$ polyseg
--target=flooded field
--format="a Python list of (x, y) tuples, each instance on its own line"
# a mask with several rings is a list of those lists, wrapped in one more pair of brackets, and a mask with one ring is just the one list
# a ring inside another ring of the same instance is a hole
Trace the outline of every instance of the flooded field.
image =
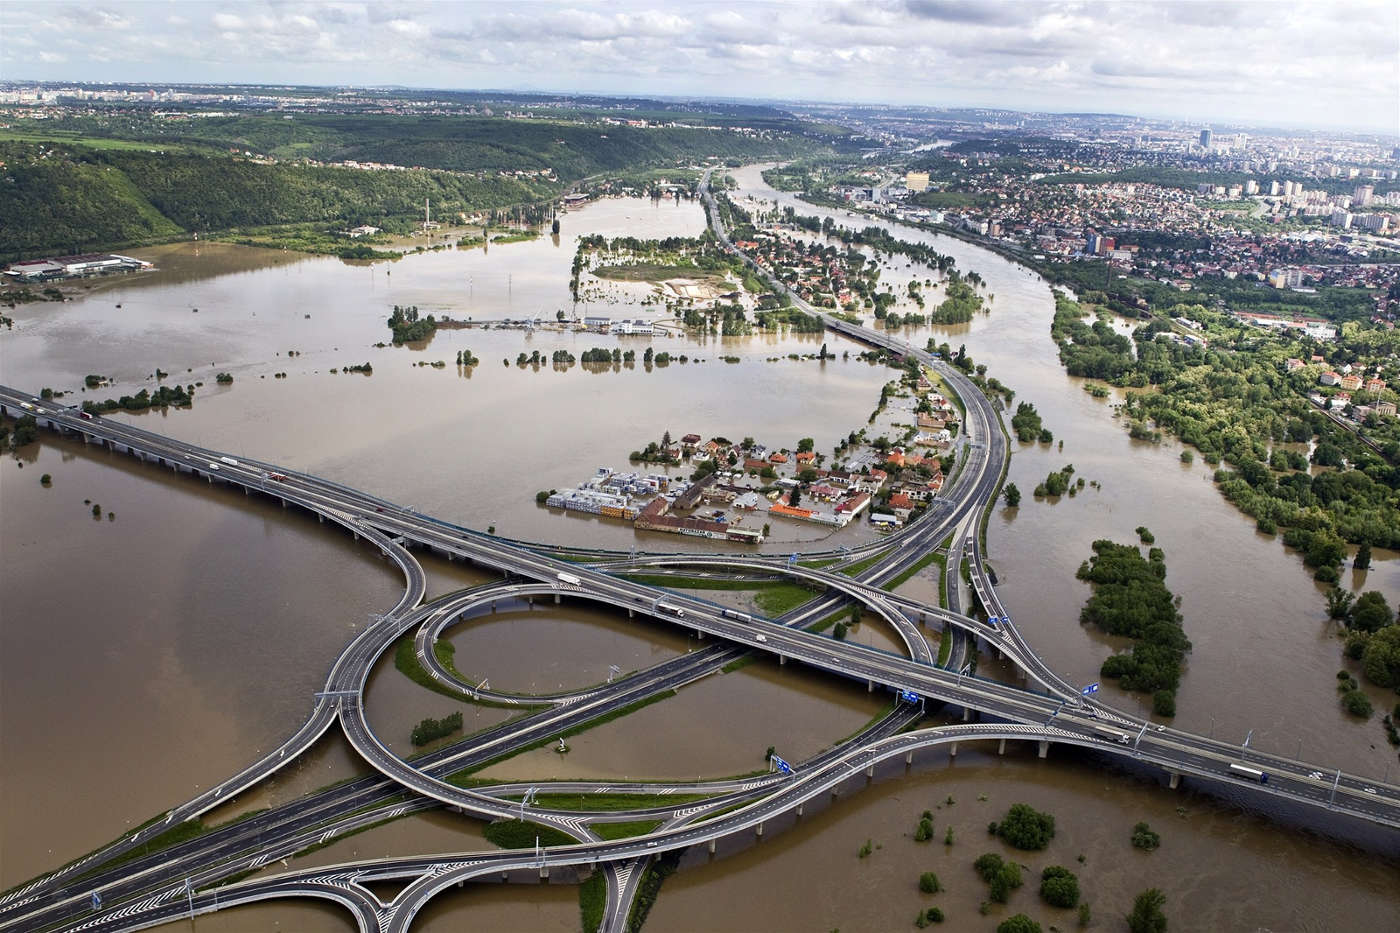
[[(1001, 599), (1038, 653), (1071, 682), (1096, 682), (1102, 658), (1125, 645), (1078, 623), (1079, 611), (1091, 590), (1073, 576), (1099, 537), (1133, 544), (1137, 525), (1148, 526), (1166, 555), (1168, 587), (1180, 597), (1185, 630), (1193, 643), (1178, 696), (1176, 726), (1241, 741), (1254, 729), (1250, 746), (1382, 778), (1400, 776), (1400, 767), (1376, 720), (1360, 722), (1342, 712), (1336, 698), (1334, 673), (1343, 663), (1335, 626), (1326, 620), (1324, 589), (1278, 538), (1257, 534), (1253, 521), (1224, 500), (1211, 482), (1211, 466), (1181, 464), (1179, 444), (1169, 439), (1160, 445), (1132, 440), (1112, 414), (1112, 399), (1095, 399), (1082, 389), (1083, 380), (1065, 374), (1048, 331), (1053, 310), (1049, 286), (1026, 270), (964, 241), (879, 221), (904, 239), (929, 243), (955, 258), (960, 269), (978, 271), (994, 298), (990, 312), (965, 325), (909, 329), (911, 341), (965, 342), (970, 356), (1039, 410), (1057, 445), (1013, 443), (1009, 477), (1024, 493), (1019, 509), (995, 508), (988, 531), (989, 559), (999, 574)], [(809, 214), (859, 228), (877, 221), (813, 206), (767, 187), (752, 166), (735, 172), (743, 190)], [(1381, 590), (1393, 606), (1400, 598), (1400, 558), (1387, 552), (1364, 574), (1345, 571), (1348, 586)], [(1048, 474), (1071, 462), (1082, 477), (1102, 485), (1059, 500), (1037, 500), (1029, 494)], [(1108, 682), (1103, 686), (1112, 704), (1143, 713), (1151, 711), (1147, 697), (1124, 693)], [(1366, 687), (1378, 709), (1390, 709), (1396, 699), (1387, 691)]]
[[(247, 765), (305, 721), (333, 658), (369, 613), (390, 607), (402, 590), (402, 576), (368, 549), (302, 515), (147, 467), (132, 459), (45, 438), (19, 458), (0, 458), (0, 500), (3, 504), (3, 621), (0, 632), (0, 888), (75, 858)], [(293, 769), (275, 781), (308, 790), (344, 775), (349, 761), (334, 749), (300, 778)]]
[(674, 780), (726, 777), (766, 769), (765, 749), (772, 744), (783, 757), (799, 762), (860, 729), (889, 703), (888, 692), (868, 693), (853, 682), (828, 679), (798, 665), (781, 666), (766, 659), (729, 673), (714, 673), (681, 689), (677, 694), (568, 739), (569, 753), (560, 756), (551, 746), (526, 752), (481, 771), (481, 777), (500, 779), (641, 779)]
[[(0, 382), (76, 390), (90, 373), (116, 382), (74, 398), (118, 396), (148, 385), (157, 366), (181, 383), (204, 381), (193, 410), (118, 416), (177, 437), (306, 469), (474, 528), (559, 544), (673, 551), (716, 546), (536, 506), (535, 491), (570, 486), (669, 430), (792, 445), (809, 435), (822, 452), (866, 421), (892, 371), (853, 359), (860, 348), (833, 335), (648, 339), (491, 328), (440, 331), (426, 347), (379, 348), (393, 304), (478, 320), (572, 314), (567, 278), (577, 235), (698, 235), (705, 222), (696, 204), (616, 199), (565, 215), (564, 236), (482, 250), (429, 252), (373, 266), (209, 243), (138, 250), (161, 271), (105, 283), (67, 303), (21, 306), (14, 331), (0, 335)], [(311, 518), (74, 443), (50, 439), (0, 462), (0, 585), (5, 595), (0, 658), (0, 889), (71, 859), (244, 766), (301, 724), (333, 658), (357, 628), (398, 599), (402, 577), (372, 551)], [(1014, 443), (1010, 477), (1026, 494), (1019, 509), (995, 508), (987, 538), (1003, 601), (1038, 652), (1070, 680), (1091, 682), (1114, 643), (1077, 623), (1088, 588), (1073, 577), (1097, 537), (1129, 543), (1146, 524), (1163, 550), (1193, 650), (1178, 698), (1177, 727), (1241, 740), (1253, 729), (1251, 746), (1395, 781), (1397, 763), (1376, 721), (1359, 723), (1339, 711), (1332, 676), (1343, 660), (1318, 587), (1295, 556), (1219, 497), (1205, 465), (1182, 466), (1177, 444), (1132, 442), (1109, 407), (1063, 373), (1049, 337), (1050, 289), (1027, 271), (962, 241), (900, 229), (901, 237), (931, 242), (986, 279), (992, 312), (960, 327), (910, 329), (908, 339), (965, 342), (972, 357), (1036, 407), (1065, 449)], [(876, 786), (755, 847), (668, 880), (648, 930), (754, 929), (765, 916), (793, 929), (902, 929), (922, 902), (943, 904), (956, 929), (993, 929), (1002, 909), (977, 913), (986, 891), (969, 866), (978, 853), (999, 849), (984, 827), (1019, 799), (1055, 812), (1059, 831), (1049, 852), (1023, 858), (1031, 867), (1063, 863), (1079, 873), (1099, 928), (1124, 913), (1141, 887), (1162, 887), (1175, 929), (1382, 929), (1400, 907), (1394, 864), (1201, 798), (1171, 794), (1082, 762), (962, 754), (954, 768), (935, 766)], [(766, 745), (796, 761), (861, 728), (886, 699), (795, 667), (763, 662), (694, 683), (675, 696), (572, 738), (568, 756), (538, 748), (487, 771), (512, 778), (719, 776), (761, 769)], [(542, 606), (450, 629), (459, 669), (507, 690), (546, 691), (588, 685), (687, 651), (692, 637), (579, 607)], [(432, 903), (419, 929), (578, 929), (575, 888), (472, 885)], [(416, 721), (462, 709), (471, 733), (513, 713), (460, 704), (410, 683), (386, 656), (372, 675), (367, 708), (386, 742), (405, 755)], [(343, 740), (328, 737), (300, 763), (211, 817), (214, 822), (362, 772)], [(689, 354), (691, 363), (594, 371), (517, 368), (517, 353), (595, 346)], [(200, 930), (348, 930), (335, 908), (276, 903), (198, 919)], [(431, 815), (376, 829), (323, 850), (345, 858), (446, 845), (458, 834)], [(779, 520), (768, 550), (867, 541), (864, 523), (840, 532)], [(1103, 486), (1057, 502), (1036, 501), (1028, 491), (1064, 463)], [(1377, 551), (1372, 570), (1345, 580), (1400, 601), (1400, 555)], [(590, 289), (586, 312), (642, 317), (635, 286)], [(430, 598), (489, 579), (461, 565), (427, 558)], [(848, 225), (870, 222), (795, 202), (746, 169), (735, 172), (745, 190)], [(958, 805), (934, 812), (939, 842), (918, 850), (909, 838), (919, 813), (953, 793)], [(1163, 850), (1147, 856), (1127, 848), (1126, 831), (1143, 818), (1164, 834)], [(1029, 882), (1010, 905), (1066, 929), (1074, 919), (1040, 905)], [(894, 636), (867, 620), (850, 637), (891, 651)], [(900, 590), (937, 603), (936, 566)], [(936, 869), (949, 891), (922, 901), (913, 881)], [(1142, 710), (1140, 699), (1104, 685), (1109, 703)], [(787, 360), (827, 342), (837, 360)], [(368, 360), (373, 376), (329, 372)], [(452, 365), (464, 348), (482, 359), (477, 368)], [(884, 846), (866, 860), (855, 856), (866, 837)], [(951, 823), (958, 841), (947, 851), (940, 840)], [(1395, 697), (1370, 690), (1380, 709)]]
[[(1291, 831), (1204, 798), (1147, 785), (1088, 760), (1038, 761), (1032, 750), (1009, 748), (1004, 759), (964, 747), (954, 761), (937, 751), (910, 773), (879, 781), (795, 822), (791, 819), (756, 845), (751, 838), (728, 843), (732, 854), (711, 862), (703, 849), (686, 855), (680, 872), (668, 879), (646, 925), (649, 933), (761, 929), (765, 916), (791, 930), (898, 930), (910, 928), (918, 910), (938, 905), (947, 916), (946, 929), (990, 932), (1009, 915), (1023, 911), (1047, 928), (1078, 929), (1076, 911), (1050, 907), (1036, 895), (1041, 869), (1062, 864), (1078, 875), (1082, 899), (1091, 904), (1091, 929), (1118, 930), (1137, 893), (1151, 886), (1164, 891), (1171, 930), (1379, 930), (1391, 927), (1400, 899), (1393, 881), (1400, 865), (1300, 831)], [(986, 826), (1020, 801), (1055, 816), (1055, 835), (1045, 852), (1021, 852), (988, 835)], [(1023, 884), (1005, 906), (991, 904), (985, 916), (978, 911), (989, 891), (971, 866), (986, 851), (1023, 864)], [(1129, 841), (1134, 824), (1144, 820), (1161, 835), (1161, 847), (1151, 853), (1133, 849)], [(924, 809), (933, 811), (934, 839), (917, 843), (912, 836)], [(924, 871), (935, 871), (944, 890), (936, 895), (921, 895), (916, 884)], [(873, 844), (870, 857), (858, 856), (867, 839)], [(948, 828), (955, 834), (952, 846), (943, 844)]]

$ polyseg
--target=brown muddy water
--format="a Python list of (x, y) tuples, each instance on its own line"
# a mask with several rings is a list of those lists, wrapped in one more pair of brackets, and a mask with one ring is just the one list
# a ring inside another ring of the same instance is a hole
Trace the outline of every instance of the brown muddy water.
[[(484, 250), (428, 253), (373, 267), (209, 244), (153, 250), (162, 272), (108, 283), (70, 303), (17, 308), (17, 329), (0, 337), (0, 379), (14, 386), (76, 388), (88, 372), (117, 379), (100, 397), (136, 391), (158, 365), (180, 382), (205, 381), (193, 411), (123, 417), (167, 434), (308, 469), (462, 523), (532, 540), (668, 550), (704, 545), (535, 507), (534, 491), (571, 485), (665, 431), (754, 437), (776, 447), (812, 435), (820, 451), (865, 422), (890, 371), (851, 361), (766, 363), (767, 356), (859, 348), (830, 336), (653, 340), (650, 345), (707, 362), (596, 373), (501, 366), (524, 350), (649, 345), (636, 338), (497, 330), (441, 330), (427, 348), (374, 349), (393, 303), (463, 318), (550, 317), (563, 306), (576, 234), (694, 235), (704, 220), (693, 204), (606, 201), (565, 217), (566, 236)], [(333, 656), (368, 615), (394, 603), (402, 581), (374, 554), (307, 518), (107, 454), (50, 439), (0, 463), (0, 592), (0, 887), (74, 858), (241, 767), (300, 724)], [(1017, 444), (1010, 477), (1026, 494), (1018, 511), (994, 510), (988, 542), (1004, 602), (1040, 653), (1069, 678), (1089, 682), (1113, 645), (1076, 622), (1088, 589), (1072, 577), (1096, 537), (1130, 541), (1141, 523), (1155, 532), (1194, 647), (1179, 696), (1177, 726), (1241, 739), (1253, 728), (1253, 746), (1394, 780), (1398, 777), (1378, 724), (1350, 721), (1337, 709), (1332, 675), (1343, 662), (1317, 587), (1297, 559), (1217, 495), (1205, 466), (1182, 467), (1175, 444), (1139, 444), (1059, 366), (1049, 335), (1050, 289), (1025, 271), (964, 242), (901, 229), (900, 236), (931, 241), (985, 278), (993, 312), (961, 327), (911, 330), (910, 340), (949, 339), (1036, 406), (1065, 450)], [(984, 824), (1022, 798), (1057, 813), (1060, 831), (1049, 853), (1022, 861), (1074, 867), (1104, 929), (1142, 887), (1162, 886), (1175, 929), (1382, 929), (1400, 906), (1394, 864), (1208, 801), (1157, 790), (1083, 764), (964, 755), (956, 768), (888, 782), (751, 850), (671, 879), (650, 921), (659, 930), (772, 928), (887, 929), (912, 923), (923, 857), (892, 858), (924, 807), (955, 793), (958, 844), (923, 849), (949, 889), (945, 907), (964, 929), (993, 928), (969, 862), (991, 848)], [(676, 696), (572, 739), (567, 757), (538, 749), (495, 768), (510, 776), (710, 776), (759, 768), (767, 744), (800, 758), (859, 728), (879, 707), (875, 697), (795, 668), (762, 663), (692, 684)], [(596, 668), (683, 650), (675, 636), (575, 618), (540, 625), (519, 656), (497, 635), (456, 634), (520, 681), (543, 660), (557, 683), (601, 680)], [(481, 885), (434, 904), (423, 928), (575, 929), (575, 889)], [(456, 706), (408, 682), (387, 662), (370, 681), (371, 717), (402, 751), (413, 722)], [(338, 738), (240, 805), (262, 805), (359, 771)], [(208, 929), (344, 929), (334, 910), (278, 904), (198, 920)], [(1051, 504), (1028, 495), (1046, 473), (1067, 463), (1104, 486)], [(1372, 572), (1347, 581), (1400, 599), (1400, 558), (1378, 552)], [(598, 289), (590, 312), (648, 316), (635, 288)], [(1127, 848), (1126, 833), (1141, 818), (1164, 833), (1164, 849), (1143, 857)], [(477, 576), (455, 565), (431, 568), (433, 594), (475, 584)], [(775, 522), (775, 550), (824, 535), (823, 528)], [(1011, 905), (1066, 928), (1071, 920), (1040, 907), (1029, 880)], [(472, 708), (468, 729), (483, 728), (510, 713)], [(374, 376), (331, 375), (328, 369), (369, 360)], [(588, 672), (566, 666), (568, 648), (587, 647)], [(450, 364), (467, 347), (483, 360), (469, 372)], [(866, 861), (854, 856), (865, 837), (885, 845)], [(1105, 685), (1109, 701), (1132, 709), (1138, 700)], [(741, 183), (769, 198), (755, 172), (739, 170)], [(214, 387), (217, 371), (234, 373), (233, 387)], [(922, 575), (905, 590), (937, 591)], [(861, 541), (862, 525), (830, 543)], [(85, 497), (104, 506), (96, 522)]]
[[(1024, 494), (1019, 509), (995, 508), (988, 532), (988, 557), (1000, 576), (999, 596), (1035, 649), (1069, 681), (1096, 682), (1102, 659), (1125, 644), (1080, 625), (1077, 614), (1091, 591), (1073, 575), (1097, 538), (1136, 543), (1136, 526), (1147, 525), (1166, 554), (1167, 584), (1180, 598), (1185, 630), (1193, 643), (1178, 695), (1176, 726), (1241, 741), (1253, 729), (1250, 746), (1384, 779), (1400, 777), (1400, 766), (1376, 719), (1362, 723), (1342, 713), (1336, 698), (1334, 673), (1345, 666), (1335, 628), (1326, 618), (1324, 590), (1278, 538), (1256, 533), (1253, 521), (1221, 498), (1202, 459), (1190, 466), (1179, 463), (1180, 444), (1170, 439), (1159, 445), (1133, 440), (1112, 413), (1111, 399), (1095, 399), (1082, 389), (1084, 380), (1065, 375), (1048, 332), (1053, 308), (1049, 286), (1026, 270), (964, 241), (880, 222), (906, 240), (930, 243), (984, 277), (992, 311), (964, 326), (909, 329), (910, 339), (920, 345), (931, 335), (955, 345), (965, 341), (970, 355), (1039, 410), (1057, 445), (1015, 443), (1009, 477)], [(851, 227), (877, 222), (810, 205), (765, 186), (754, 166), (734, 173), (744, 191)], [(1393, 606), (1400, 598), (1400, 555), (1388, 553), (1366, 574), (1344, 574), (1352, 588), (1381, 590)], [(1059, 500), (1036, 500), (1030, 493), (1048, 473), (1072, 462), (1078, 475), (1102, 485)], [(1148, 714), (1151, 702), (1105, 683), (1103, 696), (1117, 706)], [(1389, 710), (1398, 699), (1389, 691), (1367, 688), (1378, 710)]]
[[(439, 330), (426, 347), (374, 347), (391, 336), (384, 321), (396, 303), (459, 319), (540, 318), (552, 326), (555, 312), (655, 318), (652, 307), (638, 304), (636, 284), (596, 282), (607, 303), (571, 303), (567, 285), (577, 237), (583, 234), (651, 236), (696, 235), (704, 228), (703, 212), (692, 202), (605, 200), (566, 216), (566, 236), (491, 248), (415, 254), (393, 263), (354, 266), (326, 256), (288, 261), (282, 253), (192, 243), (159, 248), (150, 257), (177, 270), (121, 278), (60, 304), (28, 304), (13, 311), (18, 325), (0, 344), (7, 384), (75, 390), (77, 399), (116, 397), (146, 385), (158, 366), (182, 384), (204, 382), (192, 410), (129, 416), (153, 430), (317, 472), (456, 522), (530, 540), (610, 547), (682, 550), (708, 547), (691, 539), (654, 533), (641, 538), (625, 523), (537, 507), (535, 492), (577, 485), (602, 465), (628, 469), (627, 454), (662, 435), (752, 436), (772, 447), (792, 447), (806, 435), (823, 451), (864, 422), (889, 371), (853, 359), (859, 347), (835, 337), (816, 334), (726, 338), (645, 338), (537, 330)], [(517, 353), (566, 349), (577, 356), (590, 347), (635, 349), (636, 366), (518, 368)], [(776, 519), (773, 547), (823, 540), (849, 545), (870, 537), (862, 523), (835, 534), (825, 526)], [(693, 359), (647, 369), (639, 359), (648, 346)], [(822, 362), (787, 359), (788, 354), (816, 353), (823, 343), (853, 357)], [(370, 361), (374, 375), (330, 374), (330, 369)], [(86, 374), (110, 376), (114, 386), (81, 392)], [(482, 361), (477, 367), (458, 368), (453, 361), (466, 348)], [(214, 384), (219, 371), (235, 376), (231, 387)]]
[[(173, 477), (125, 457), (46, 437), (18, 458), (0, 458), (0, 499), (5, 529), (0, 545), (4, 602), (0, 649), (0, 886), (7, 886), (75, 857), (239, 770), (302, 723), (336, 653), (369, 613), (390, 607), (401, 591), (402, 576), (365, 548), (303, 516), (225, 490)], [(292, 768), (275, 782), (312, 788), (342, 775), (345, 755), (332, 749), (299, 780)], [(99, 521), (85, 498), (103, 507)], [(51, 488), (39, 485), (43, 473), (52, 475)]]
[[(1375, 857), (1301, 831), (1292, 831), (1200, 796), (1158, 788), (1108, 770), (1094, 760), (1066, 756), (1039, 762), (1033, 750), (1009, 748), (1004, 758), (964, 747), (955, 759), (931, 750), (908, 775), (899, 772), (857, 793), (853, 790), (820, 812), (781, 821), (782, 829), (756, 844), (749, 838), (727, 842), (731, 854), (711, 862), (703, 849), (686, 855), (680, 872), (667, 881), (646, 925), (649, 933), (766, 929), (868, 931), (909, 929), (919, 909), (938, 905), (946, 915), (945, 930), (991, 931), (1009, 915), (1023, 911), (1047, 928), (1079, 929), (1076, 911), (1048, 907), (1036, 894), (1041, 869), (1062, 864), (1078, 874), (1082, 898), (1091, 904), (1091, 930), (1119, 930), (1137, 892), (1153, 886), (1165, 892), (1170, 929), (1228, 931), (1376, 931), (1393, 929), (1400, 896), (1395, 882), (1400, 862)], [(1019, 801), (1054, 815), (1056, 834), (1044, 852), (1017, 851), (988, 835), (986, 827)], [(1023, 883), (1006, 906), (992, 904), (985, 916), (978, 912), (989, 890), (972, 869), (973, 860), (988, 851), (1023, 864)], [(1133, 849), (1129, 841), (1134, 823), (1145, 821), (1162, 836), (1161, 848), (1149, 853)], [(932, 810), (935, 836), (928, 844), (912, 841), (921, 813)], [(944, 890), (934, 896), (919, 893), (916, 882), (923, 871), (935, 871)], [(868, 839), (873, 853), (865, 859), (857, 854)], [(943, 845), (948, 827), (954, 830), (954, 844)]]
[(889, 693), (867, 693), (863, 686), (828, 679), (798, 665), (783, 666), (764, 660), (728, 673), (716, 673), (695, 681), (663, 700), (569, 738), (567, 754), (561, 755), (549, 746), (525, 752), (483, 770), (480, 777), (505, 780), (538, 779), (676, 780), (725, 777), (765, 769), (765, 749), (773, 744), (782, 756), (801, 761), (860, 729), (890, 701)]

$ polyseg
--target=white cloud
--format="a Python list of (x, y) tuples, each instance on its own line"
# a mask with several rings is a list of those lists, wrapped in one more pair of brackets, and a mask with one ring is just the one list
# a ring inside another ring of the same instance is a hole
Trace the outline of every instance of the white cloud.
[(1104, 2), (1100, 0), (858, 0), (818, 2), (799, 0), (544, 0), (492, 5), (464, 0), (365, 2), (350, 0), (246, 0), (197, 13), (163, 0), (96, 0), (108, 6), (75, 8), (57, 16), (50, 2), (0, 0), (0, 29), (6, 36), (5, 75), (102, 80), (228, 80), (540, 88), (634, 94), (678, 94), (984, 105), (1029, 109), (1175, 113), (1191, 117), (1204, 102), (1241, 121), (1290, 118), (1394, 127), (1400, 107), (1400, 29), (1393, 0)]

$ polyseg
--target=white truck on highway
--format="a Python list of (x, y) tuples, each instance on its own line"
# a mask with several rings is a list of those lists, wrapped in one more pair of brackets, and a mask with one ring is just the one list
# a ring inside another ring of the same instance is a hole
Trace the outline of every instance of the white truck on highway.
[(557, 579), (562, 583), (573, 586), (579, 586), (582, 581), (578, 576), (560, 571), (557, 575)]

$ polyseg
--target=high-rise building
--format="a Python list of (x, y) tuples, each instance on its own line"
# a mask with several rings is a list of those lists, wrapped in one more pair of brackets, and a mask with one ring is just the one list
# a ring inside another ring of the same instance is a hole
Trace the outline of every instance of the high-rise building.
[(1372, 185), (1363, 185), (1355, 187), (1353, 195), (1353, 205), (1361, 207), (1369, 206), (1373, 197), (1374, 189)]
[(1350, 229), (1353, 221), (1353, 216), (1350, 212), (1344, 211), (1334, 211), (1331, 216), (1331, 222), (1333, 226), (1339, 227), (1344, 230)]
[(1247, 195), (1257, 195), (1259, 192), (1259, 186), (1257, 181), (1253, 179), (1250, 179), (1245, 182), (1244, 189), (1244, 193)]
[(1269, 196), (1278, 196), (1280, 193), (1280, 184), (1276, 181), (1271, 181), (1269, 188)]
[(1212, 131), (1209, 129), (1203, 129), (1200, 133), (1200, 145), (1202, 148), (1209, 149), (1212, 141)]
[(1356, 219), (1357, 223), (1374, 232), (1383, 233), (1388, 232), (1389, 228), (1389, 216), (1384, 214), (1365, 214)]

